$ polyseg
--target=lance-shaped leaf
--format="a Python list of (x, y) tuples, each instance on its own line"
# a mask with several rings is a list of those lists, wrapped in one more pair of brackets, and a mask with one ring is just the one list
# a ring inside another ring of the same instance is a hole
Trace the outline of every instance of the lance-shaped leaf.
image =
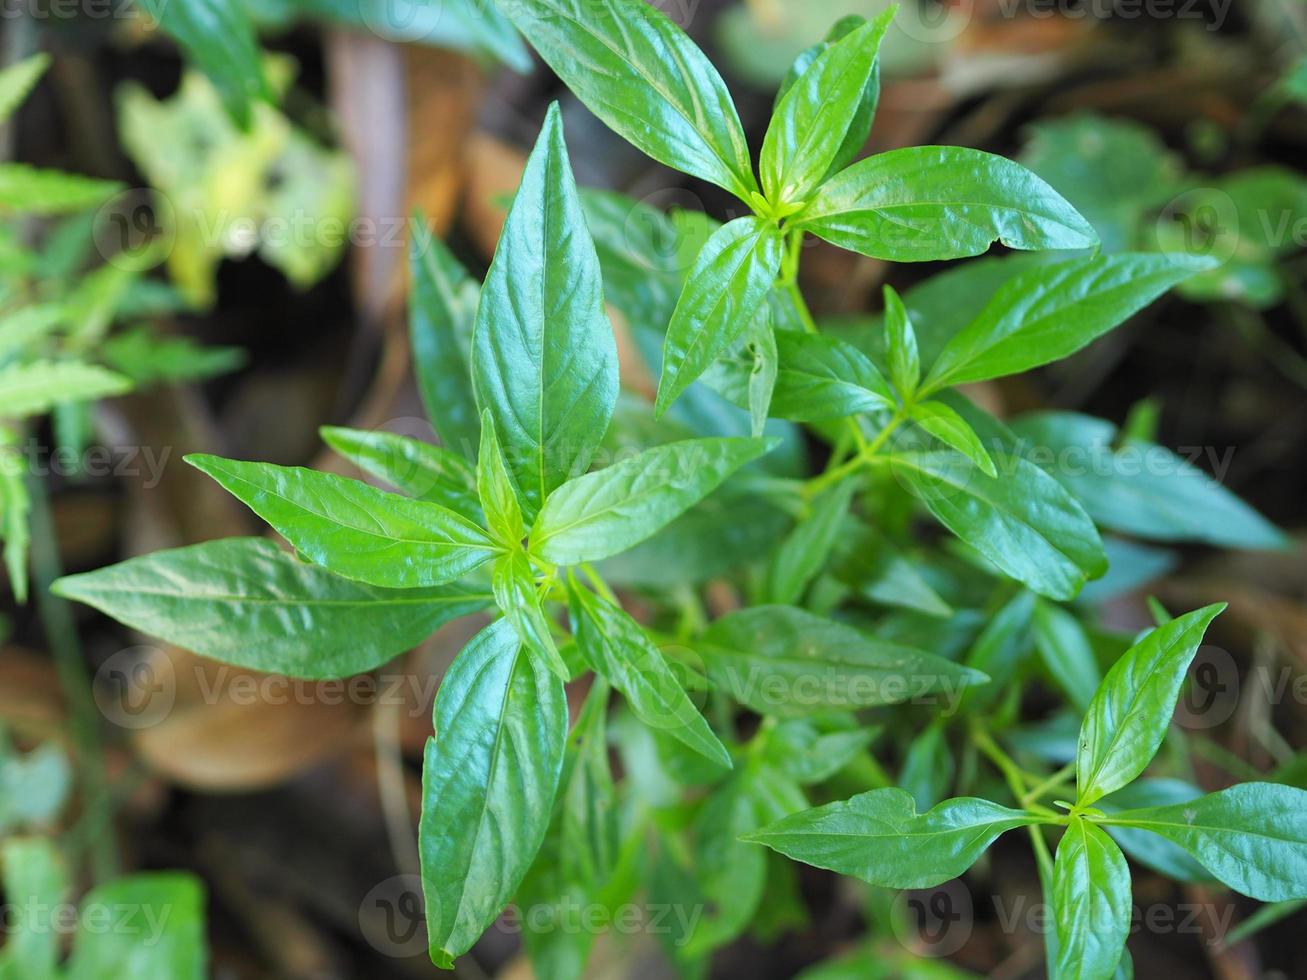
[(1181, 281), (1212, 264), (1203, 257), (1144, 253), (1122, 253), (1081, 258), (1033, 268), (1009, 280), (997, 291), (975, 320), (951, 339), (937, 357), (922, 389), (933, 392), (943, 387), (1014, 374), (1069, 356), (1132, 316)]
[(1078, 619), (1062, 607), (1042, 601), (1036, 605), (1033, 622), (1036, 647), (1049, 672), (1071, 702), (1082, 712), (1086, 710), (1102, 679), (1089, 637)]
[(980, 472), (970, 460), (955, 452), (906, 452), (889, 457), (893, 472), (940, 522), (1007, 574), (1047, 597), (1067, 601), (1078, 593), (1087, 578), (1100, 576), (1106, 569), (1106, 558), (1097, 530), (1078, 502), (1054, 479), (1024, 459), (994, 454), (1000, 476), (992, 478)]
[(810, 583), (825, 567), (831, 555), (858, 482), (847, 478), (825, 491), (812, 501), (808, 511), (778, 547), (768, 568), (766, 583), (767, 596), (770, 602), (782, 605), (797, 604)]
[(7, 443), (5, 430), (0, 429), (0, 539), (3, 543), (3, 563), (15, 598), (21, 603), (26, 602), (28, 587), (27, 559), (30, 534), (28, 519), (31, 501), (25, 476), (26, 468), (12, 451), (12, 446)]
[(1131, 888), (1129, 868), (1119, 847), (1099, 828), (1081, 818), (1074, 818), (1059, 843), (1053, 873), (1051, 901), (1057, 938), (1054, 976), (1060, 980), (1109, 980), (1117, 968), (1129, 933), (1131, 912)]
[(582, 587), (573, 577), (569, 584), (569, 605), (573, 629), (580, 651), (592, 668), (622, 693), (636, 715), (649, 726), (672, 736), (726, 769), (732, 766), (730, 755), (689, 698), (676, 675), (640, 625), (619, 607)]
[(375, 430), (362, 430), (325, 426), (319, 430), (324, 441), (338, 453), (367, 473), (418, 499), (440, 504), (468, 517), (479, 515), (480, 501), (477, 495), (475, 471), (462, 456), (441, 447), (406, 436)]
[(526, 553), (519, 548), (508, 552), (496, 560), (492, 573), (492, 584), (496, 602), (505, 616), (513, 625), (520, 639), (530, 653), (539, 659), (564, 681), (571, 680), (571, 673), (562, 658), (555, 642), (536, 585), (534, 572)]
[(388, 493), (357, 481), (304, 468), (224, 459), (216, 456), (191, 454), (184, 459), (208, 475), (252, 509), (307, 558), (348, 578), (392, 588), (417, 588), (451, 583), (490, 559), (502, 549), (484, 531), (459, 514), (440, 505)]
[(783, 259), (784, 241), (776, 227), (753, 215), (729, 221), (712, 235), (698, 256), (668, 326), (664, 345), (662, 369), (654, 412), (660, 417), (677, 397), (719, 357), (738, 340), (758, 312), (774, 283)]
[(518, 549), (526, 535), (526, 527), (516, 491), (506, 465), (491, 414), (488, 409), (482, 416), (480, 445), (476, 472), (478, 493), (489, 530), (508, 547)]
[(812, 422), (839, 419), (852, 415), (895, 408), (897, 404), (892, 391), (872, 361), (859, 349), (848, 343), (829, 336), (780, 331), (776, 336), (780, 362), (770, 410), (774, 416), (802, 422)]
[(950, 259), (982, 254), (995, 240), (1017, 249), (1077, 249), (1094, 247), (1099, 241), (1091, 226), (1055, 191), (1030, 171), (1004, 158), (975, 150), (954, 147), (926, 146), (889, 151), (860, 161), (823, 184), (807, 208), (795, 217), (795, 226), (844, 248), (887, 261), (921, 261)]
[[(1176, 881), (1200, 883), (1213, 881), (1212, 876), (1180, 846), (1143, 828), (1104, 824), (1105, 829), (1131, 858)], [(1095, 808), (1111, 816), (1122, 811), (1189, 803), (1205, 795), (1198, 787), (1178, 779), (1156, 778), (1137, 780), (1120, 790), (1097, 801)]]
[(921, 370), (919, 350), (914, 326), (902, 299), (892, 286), (885, 285), (883, 290), (885, 313), (886, 347), (891, 379), (901, 398), (907, 400), (913, 397), (920, 379)]
[(0, 72), (0, 123), (7, 121), (14, 111), (23, 101), (50, 64), (50, 56), (40, 52), (10, 65)]
[(188, 0), (184, 3), (175, 3), (170, 0), (142, 0), (142, 7), (153, 20), (182, 47), (189, 63), (201, 68), (217, 89), (227, 110), (242, 129), (247, 128), (251, 122), (253, 101), (267, 98), (269, 93), (253, 24), (247, 7), (238, 0)]
[(944, 801), (922, 815), (917, 813), (911, 794), (895, 787), (865, 792), (846, 801), (836, 802), (787, 817), (743, 838), (767, 846), (798, 861), (862, 879), (874, 885), (898, 889), (930, 888), (957, 877), (967, 870), (999, 835), (1009, 830), (1040, 821), (1039, 817), (976, 798), (957, 798)]
[(563, 683), (544, 666), (523, 651), (512, 625), (501, 619), (479, 633), (456, 658), (441, 683), (434, 711), (435, 736), (427, 741), (423, 775), (423, 802), (418, 841), (431, 957), (436, 966), (450, 968), (455, 957), (468, 950), (509, 901), (530, 866), (546, 834), (562, 766), (569, 719)]
[(73, 361), (36, 361), (28, 363), (15, 364), (0, 371), (0, 418), (18, 418), (47, 413), (60, 403), (90, 400), (124, 393), (132, 387), (127, 378), (94, 365)]
[(474, 457), (479, 438), (479, 421), (471, 372), (471, 348), (480, 288), (445, 245), (416, 213), (412, 219), (415, 228), (410, 247), (410, 268), (409, 327), (415, 376), (429, 419), (444, 444), (467, 458)]
[(921, 650), (876, 639), (852, 627), (790, 606), (759, 606), (732, 613), (713, 622), (693, 645), (702, 655), (709, 678), (718, 689), (761, 714), (781, 716), (909, 702), (954, 705), (964, 688), (989, 680), (985, 674)]
[(775, 447), (775, 440), (729, 437), (688, 440), (659, 446), (601, 470), (571, 480), (550, 495), (530, 533), (531, 554), (558, 566), (597, 560), (621, 553), (654, 534), (718, 487), (731, 473)]
[(959, 413), (943, 402), (937, 401), (922, 401), (911, 405), (908, 413), (911, 419), (926, 432), (946, 445), (962, 453), (990, 477), (997, 477), (997, 471), (994, 462), (977, 434)]
[(640, 0), (498, 0), (498, 5), (567, 86), (599, 118), (651, 158), (673, 168), (709, 181), (744, 198), (757, 189), (747, 142), (734, 104), (719, 73), (684, 31), (655, 6)]
[(1205, 869), (1230, 888), (1261, 901), (1276, 902), (1307, 898), (1307, 791), (1283, 785), (1259, 782), (1242, 784), (1192, 800), (1171, 805), (1127, 810), (1111, 814), (1101, 822), (1107, 827), (1136, 828), (1152, 832), (1184, 849)]
[(1078, 803), (1085, 807), (1128, 784), (1143, 772), (1163, 741), (1189, 667), (1212, 620), (1226, 607), (1223, 602), (1190, 612), (1152, 630), (1113, 665), (1096, 692), (1082, 722), (1076, 760)]
[(772, 203), (800, 204), (826, 176), (856, 119), (873, 72), (878, 50), (894, 11), (886, 11), (873, 22), (865, 23), (838, 42), (823, 49), (781, 99), (772, 116), (760, 156), (760, 172), (764, 193)]
[(387, 590), (342, 578), (316, 565), (297, 560), (263, 538), (232, 538), (152, 553), (92, 572), (63, 577), (53, 586), (56, 594), (94, 607), (130, 627), (205, 656), (248, 669), (307, 678), (340, 678), (365, 672), (418, 645), (442, 624), (490, 606), (491, 596), (452, 586), (435, 589)]
[(617, 398), (618, 374), (615, 338), (603, 309), (602, 284), (597, 256), (582, 214), (564, 140), (558, 107), (549, 110), (540, 138), (529, 159), (484, 286), (477, 313), (473, 352), (473, 373), (478, 401), (493, 416), (498, 436), (530, 521), (547, 495), (570, 476), (584, 472), (607, 429)]
[(0, 213), (15, 212), (30, 215), (55, 215), (72, 214), (96, 207), (123, 189), (122, 183), (103, 180), (15, 163), (0, 164)]

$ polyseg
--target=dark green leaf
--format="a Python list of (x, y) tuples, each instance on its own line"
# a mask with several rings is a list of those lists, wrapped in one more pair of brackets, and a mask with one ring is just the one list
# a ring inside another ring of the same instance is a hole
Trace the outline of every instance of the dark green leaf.
[(1085, 712), (1102, 679), (1089, 638), (1080, 622), (1070, 613), (1058, 606), (1042, 601), (1036, 605), (1033, 622), (1036, 647), (1048, 670), (1071, 702), (1081, 712)]
[(416, 498), (441, 505), (469, 517), (480, 517), (480, 500), (476, 494), (476, 472), (463, 458), (447, 449), (409, 437), (378, 430), (361, 430), (324, 426), (319, 430), (323, 440), (337, 452), (367, 473)]
[(780, 364), (772, 400), (772, 414), (795, 421), (812, 422), (842, 418), (846, 416), (895, 408), (897, 403), (885, 379), (866, 355), (848, 343), (827, 336), (786, 332), (776, 334)]
[(513, 627), (503, 619), (482, 630), (459, 654), (440, 685), (434, 713), (435, 737), (427, 741), (423, 777), (423, 799), (419, 844), (431, 956), (435, 965), (450, 969), (454, 957), (466, 952), (509, 901), (531, 864), (545, 836), (562, 767), (568, 724), (567, 706), (562, 681), (522, 650)]
[(847, 479), (825, 491), (812, 501), (808, 511), (777, 549), (768, 568), (766, 595), (769, 602), (781, 605), (797, 604), (810, 583), (826, 566), (857, 486), (857, 480)]
[(416, 646), (445, 622), (487, 608), (492, 597), (457, 588), (388, 590), (344, 579), (320, 567), (297, 560), (265, 539), (233, 538), (153, 553), (98, 570), (59, 579), (54, 588), (57, 594), (93, 606), (129, 626), (205, 656), (250, 669), (307, 678), (339, 678), (365, 672)]

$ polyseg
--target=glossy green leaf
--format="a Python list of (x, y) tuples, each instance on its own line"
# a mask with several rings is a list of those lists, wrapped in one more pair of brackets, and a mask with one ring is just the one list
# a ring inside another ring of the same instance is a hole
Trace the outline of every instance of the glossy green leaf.
[(498, 0), (498, 5), (568, 87), (600, 119), (650, 157), (670, 167), (712, 182), (744, 198), (757, 189), (747, 142), (733, 102), (719, 74), (697, 46), (664, 12), (643, 0)]
[(68, 976), (86, 980), (120, 980), (126, 976), (138, 980), (203, 980), (210, 975), (204, 912), (204, 888), (195, 876), (176, 872), (157, 872), (121, 878), (95, 887), (82, 898), (84, 917), (105, 911), (132, 910), (126, 928), (79, 928), (67, 968)]
[(521, 641), (532, 656), (537, 658), (564, 681), (571, 680), (571, 673), (562, 658), (556, 644), (536, 586), (535, 573), (524, 551), (517, 549), (508, 552), (497, 559), (492, 571), (492, 585), (497, 604), (516, 631)]
[[(1103, 825), (1109, 834), (1132, 859), (1176, 881), (1198, 883), (1211, 883), (1213, 877), (1184, 849), (1166, 838), (1139, 827)], [(1198, 787), (1178, 779), (1156, 778), (1137, 780), (1098, 801), (1094, 806), (1110, 817), (1122, 811), (1189, 803), (1205, 795)]]
[(1071, 412), (1039, 412), (1014, 420), (1015, 449), (1051, 474), (1075, 496), (1099, 525), (1146, 539), (1160, 541), (1197, 541), (1230, 548), (1282, 548), (1287, 540), (1282, 532), (1192, 461), (1154, 443), (1122, 439), (1114, 424)]
[(1107, 568), (1101, 541), (1091, 519), (1063, 487), (1041, 470), (1022, 459), (994, 454), (999, 477), (984, 476), (966, 457), (954, 452), (905, 452), (890, 456), (891, 470), (937, 519), (1001, 570), (1044, 596), (1061, 600), (1073, 599), (1088, 578), (1100, 576)]
[(748, 348), (751, 355), (748, 389), (748, 408), (750, 416), (750, 434), (756, 438), (764, 433), (771, 407), (779, 366), (779, 357), (775, 334), (767, 306), (763, 305), (763, 315), (756, 317), (750, 335)]
[(868, 85), (872, 80), (878, 50), (893, 14), (892, 10), (859, 27), (838, 42), (823, 49), (780, 100), (772, 116), (761, 152), (759, 167), (763, 191), (774, 205), (802, 203), (826, 176), (858, 115)]
[(6, 122), (36, 84), (50, 64), (50, 55), (43, 53), (37, 53), (10, 65), (0, 72), (0, 124)]
[(763, 304), (776, 279), (783, 257), (784, 241), (776, 227), (754, 216), (738, 218), (715, 231), (698, 256), (667, 328), (655, 413), (660, 417), (678, 396), (744, 333)]
[(76, 361), (34, 361), (12, 365), (0, 371), (0, 418), (21, 418), (50, 412), (58, 403), (91, 400), (122, 394), (131, 388), (129, 379), (98, 366)]
[(206, 473), (272, 526), (305, 557), (347, 578), (391, 588), (417, 588), (451, 583), (495, 556), (501, 549), (484, 531), (457, 513), (439, 505), (384, 492), (361, 482), (303, 468), (232, 460), (201, 454), (190, 454), (185, 461)]
[(1057, 938), (1057, 953), (1052, 975), (1058, 980), (1110, 980), (1121, 958), (1131, 924), (1131, 893), (1129, 868), (1119, 848), (1102, 830), (1082, 818), (1074, 818), (1059, 843), (1053, 870), (1051, 902)]
[(423, 774), (423, 802), (419, 835), (419, 847), (431, 958), (438, 967), (450, 968), (455, 957), (466, 952), (503, 909), (523, 879), (545, 837), (561, 772), (568, 727), (568, 712), (562, 681), (522, 650), (512, 625), (501, 619), (480, 632), (456, 658), (439, 687), (434, 714), (435, 736), (427, 741)]
[(1080, 622), (1071, 613), (1056, 605), (1041, 601), (1036, 605), (1033, 620), (1036, 648), (1053, 678), (1073, 705), (1081, 712), (1085, 712), (1102, 679), (1089, 638)]
[(959, 413), (941, 401), (924, 401), (911, 404), (908, 414), (910, 418), (923, 430), (944, 444), (962, 453), (988, 477), (997, 477), (997, 471), (994, 462), (977, 434)]
[(1146, 253), (1124, 253), (1081, 258), (1034, 268), (1010, 280), (999, 289), (974, 321), (952, 338), (936, 359), (922, 387), (927, 390), (1014, 374), (1069, 356), (1132, 316), (1181, 281), (1210, 266), (1209, 259)]
[(659, 446), (606, 468), (569, 481), (550, 495), (531, 531), (531, 554), (559, 566), (603, 559), (622, 552), (648, 538), (717, 488), (731, 473), (773, 448), (776, 442), (767, 439), (725, 438), (690, 440)]
[(413, 235), (409, 255), (411, 286), (409, 301), (409, 327), (414, 369), (427, 414), (444, 444), (463, 456), (473, 458), (479, 442), (479, 420), (471, 372), (471, 350), (480, 288), (444, 244), (416, 214), (413, 224), (422, 231)]
[(487, 410), (482, 414), (480, 446), (477, 462), (477, 488), (487, 527), (502, 544), (513, 549), (519, 549), (526, 535), (526, 528), (518, 496), (505, 462), (491, 413)]
[(181, 4), (168, 0), (143, 0), (143, 7), (153, 20), (183, 48), (188, 62), (204, 71), (220, 93), (224, 105), (241, 128), (246, 128), (251, 120), (253, 101), (269, 97), (269, 91), (253, 26), (246, 5), (238, 0), (189, 0)]
[(587, 590), (572, 578), (569, 589), (569, 605), (573, 631), (583, 655), (591, 667), (623, 694), (634, 713), (649, 726), (672, 736), (709, 759), (726, 768), (732, 765), (730, 755), (688, 696), (676, 674), (639, 624), (619, 607)]
[(920, 358), (915, 329), (907, 309), (898, 293), (891, 286), (885, 285), (883, 291), (885, 314), (886, 348), (891, 380), (903, 400), (911, 399), (915, 392), (921, 376)]
[(1071, 206), (1039, 178), (1014, 162), (980, 151), (956, 147), (925, 146), (894, 150), (859, 161), (824, 184), (806, 209), (796, 216), (794, 225), (836, 245), (871, 257), (892, 261), (943, 260), (981, 254), (995, 241), (1020, 249), (1092, 249), (1099, 242), (1092, 228)]
[(780, 362), (771, 410), (773, 415), (801, 422), (812, 422), (840, 419), (846, 416), (895, 408), (897, 404), (892, 391), (879, 371), (867, 356), (849, 343), (824, 335), (779, 332), (776, 337)]
[(1241, 784), (1194, 800), (1165, 806), (1135, 809), (1112, 813), (1103, 821), (1105, 826), (1138, 828), (1160, 836), (1180, 846), (1217, 879), (1238, 892), (1262, 901), (1273, 902), (1307, 898), (1307, 791), (1277, 784), (1256, 782)]
[(57, 594), (92, 606), (133, 628), (208, 657), (249, 669), (308, 678), (338, 678), (365, 672), (418, 645), (442, 624), (489, 607), (492, 597), (456, 587), (396, 590), (379, 588), (342, 578), (318, 566), (297, 560), (265, 539), (232, 538), (152, 553), (92, 572), (63, 577), (53, 587)]
[(1103, 796), (1127, 785), (1144, 771), (1163, 741), (1189, 667), (1212, 620), (1225, 608), (1224, 602), (1190, 612), (1152, 630), (1114, 664), (1095, 693), (1082, 723), (1076, 764), (1079, 805), (1089, 806)]
[(919, 815), (910, 795), (899, 788), (872, 790), (850, 799), (794, 814), (744, 838), (765, 845), (796, 860), (858, 878), (878, 886), (900, 889), (930, 888), (957, 877), (967, 870), (1000, 834), (1040, 819), (978, 798), (952, 798)]
[(439, 504), (470, 518), (479, 517), (480, 501), (476, 491), (476, 472), (464, 458), (447, 449), (409, 437), (378, 430), (361, 430), (324, 426), (319, 430), (324, 442), (363, 471), (421, 500)]
[(815, 712), (879, 706), (908, 702), (954, 708), (964, 688), (989, 680), (984, 674), (920, 650), (871, 637), (850, 626), (789, 606), (758, 606), (731, 613), (714, 621), (693, 645), (700, 653), (712, 684), (738, 702), (764, 715), (791, 716)]
[(858, 484), (855, 480), (847, 479), (825, 491), (812, 501), (807, 513), (779, 545), (768, 568), (765, 591), (769, 602), (781, 605), (797, 604), (810, 583), (824, 568), (829, 560)]
[(560, 114), (555, 104), (548, 113), (540, 138), (529, 159), (484, 286), (477, 313), (472, 367), (478, 403), (491, 414), (529, 522), (550, 492), (575, 475), (585, 471), (608, 426), (617, 397), (618, 377), (616, 343), (604, 309), (599, 263), (582, 214), (564, 140)]

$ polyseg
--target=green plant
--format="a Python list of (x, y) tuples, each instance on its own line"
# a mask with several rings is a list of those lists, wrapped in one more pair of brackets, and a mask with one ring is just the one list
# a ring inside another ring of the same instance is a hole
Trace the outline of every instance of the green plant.
[[(699, 914), (655, 931), (684, 973), (701, 974), (712, 951), (749, 929), (771, 935), (803, 919), (792, 869), (756, 844), (892, 888), (918, 887), (963, 873), (1000, 832), (1027, 826), (1056, 915), (1048, 959), (1057, 976), (1110, 977), (1123, 958), (1130, 877), (1112, 834), (1143, 862), (1178, 876), (1211, 877), (1270, 901), (1307, 895), (1307, 793), (1252, 783), (1176, 806), (1148, 807), (1164, 790), (1141, 776), (1162, 743), (1188, 666), (1218, 606), (1165, 622), (1136, 642), (1093, 626), (1093, 601), (1148, 581), (1166, 555), (1099, 534), (1099, 526), (1146, 539), (1278, 548), (1280, 532), (1187, 461), (1149, 442), (1148, 429), (1055, 412), (1000, 423), (955, 389), (1067, 358), (1212, 262), (1180, 253), (1099, 253), (1093, 227), (1039, 177), (1002, 157), (950, 146), (896, 150), (856, 162), (876, 111), (878, 46), (890, 18), (845, 20), (796, 63), (781, 92), (756, 170), (724, 82), (684, 33), (643, 0), (501, 0), (502, 10), (587, 107), (655, 160), (730, 190), (750, 211), (724, 224), (574, 187), (557, 108), (549, 112), (481, 288), (441, 243), (414, 244), (412, 334), (419, 384), (442, 447), (382, 432), (323, 429), (330, 446), (401, 494), (329, 473), (200, 455), (188, 457), (291, 543), (295, 557), (260, 539), (229, 539), (158, 553), (59, 581), (57, 591), (197, 653), (252, 669), (323, 679), (372, 670), (453, 618), (495, 608), (501, 614), (461, 651), (441, 683), (425, 759), (420, 848), (432, 960), (450, 968), (513, 899), (545, 914), (524, 936), (540, 976), (578, 976), (594, 936), (562, 924), (577, 900), (611, 913), (634, 896)], [(887, 287), (883, 318), (818, 328), (798, 285), (806, 234), (894, 263), (975, 257), (994, 244), (1070, 254), (982, 260), (943, 274), (901, 297)], [(619, 390), (617, 346), (603, 301), (622, 311), (637, 349), (660, 379), (654, 408)], [(1059, 690), (1068, 704), (1036, 726), (1021, 718), (1021, 693), (1032, 685)], [(725, 577), (746, 606), (712, 616), (703, 584)], [(808, 472), (799, 425), (831, 448), (821, 472)], [(565, 684), (595, 674), (570, 733)], [(924, 510), (956, 537), (930, 546), (916, 528)], [(610, 770), (609, 737), (624, 760), (620, 784)], [(1083, 716), (1081, 739), (1055, 734)], [(1093, 467), (1068, 466), (1068, 452), (1093, 457)], [(616, 589), (641, 602), (638, 622)], [(983, 796), (944, 800), (965, 785)], [(1054, 861), (1046, 833), (1063, 832)]]

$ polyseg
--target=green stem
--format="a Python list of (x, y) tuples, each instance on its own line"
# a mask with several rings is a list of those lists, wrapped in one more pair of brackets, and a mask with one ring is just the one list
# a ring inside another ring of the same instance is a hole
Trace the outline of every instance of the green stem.
[(1037, 802), (1042, 797), (1062, 787), (1075, 772), (1076, 763), (1072, 761), (1047, 778), (1037, 784), (1025, 794), (1022, 800), (1022, 806), (1027, 805), (1032, 802)]
[(67, 602), (50, 591), (50, 586), (62, 573), (54, 523), (44, 482), (32, 474), (28, 480), (32, 537), (31, 555), (36, 602), (69, 711), (71, 736), (76, 755), (84, 807), (82, 823), (85, 828), (93, 878), (97, 881), (106, 881), (116, 875), (118, 862), (113, 834), (112, 801), (104, 774), (103, 754), (99, 739), (98, 711), (91, 693), (90, 682), (71, 609)]
[(892, 434), (905, 421), (901, 415), (895, 415), (870, 443), (866, 443), (861, 451), (851, 459), (844, 463), (831, 469), (809, 481), (805, 487), (804, 494), (808, 497), (813, 497), (828, 487), (838, 482), (848, 475), (862, 468), (872, 461)]
[(1054, 817), (1061, 816), (1049, 808), (1033, 803), (1027, 804), (1022, 801), (1030, 794), (1025, 784), (1023, 771), (997, 743), (984, 728), (977, 723), (972, 725), (972, 738), (975, 745), (995, 766), (1002, 773), (1015, 800), (1031, 813)]

